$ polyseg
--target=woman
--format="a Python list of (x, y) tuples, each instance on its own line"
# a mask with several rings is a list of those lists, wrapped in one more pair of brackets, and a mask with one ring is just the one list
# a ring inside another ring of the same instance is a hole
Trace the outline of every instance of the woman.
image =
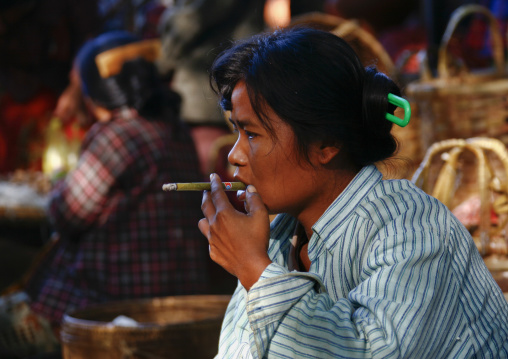
[[(154, 63), (144, 58), (142, 52), (146, 50), (136, 38), (125, 32), (105, 33), (85, 44), (78, 54), (76, 63), (87, 104), (97, 120), (85, 137), (77, 166), (50, 194), (49, 216), (60, 238), (26, 290), (30, 297), (32, 310), (58, 328), (64, 313), (96, 303), (111, 301), (208, 292), (206, 247), (196, 226), (201, 214), (190, 198), (177, 193), (169, 195), (161, 190), (164, 183), (200, 179), (199, 164), (193, 143), (187, 130), (179, 120), (179, 96), (167, 91), (160, 82)], [(101, 78), (96, 62), (97, 56), (111, 49), (119, 51), (111, 64), (120, 71)], [(134, 57), (121, 57), (134, 52)]]
[[(211, 175), (212, 190), (203, 194), (202, 210), (205, 217), (199, 223), (200, 230), (208, 239), (211, 258), (240, 280), (223, 321), (218, 358), (359, 358), (370, 357), (385, 358), (502, 357), (508, 355), (508, 306), (499, 288), (486, 268), (469, 234), (444, 205), (424, 193), (407, 180), (385, 180), (373, 164), (393, 156), (397, 144), (390, 132), (392, 124), (384, 118), (387, 111), (393, 115), (394, 107), (387, 102), (388, 93), (399, 95), (399, 89), (389, 78), (372, 68), (364, 69), (352, 49), (341, 39), (327, 32), (308, 29), (292, 29), (258, 36), (236, 45), (219, 56), (210, 72), (223, 109), (231, 111), (231, 121), (238, 132), (238, 140), (229, 155), (229, 162), (238, 167), (234, 177), (248, 185), (246, 193), (239, 195), (245, 199), (247, 214), (235, 211), (227, 201), (217, 175)], [(269, 214), (279, 214), (269, 225)]]

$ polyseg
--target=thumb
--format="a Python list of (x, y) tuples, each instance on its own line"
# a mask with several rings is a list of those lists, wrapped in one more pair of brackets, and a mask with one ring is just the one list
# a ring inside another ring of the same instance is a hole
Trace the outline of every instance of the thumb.
[(249, 185), (246, 190), (245, 195), (246, 195), (245, 202), (247, 206), (246, 210), (250, 214), (260, 213), (264, 214), (268, 211), (267, 210), (263, 202), (262, 201), (261, 197), (254, 186), (253, 185)]
[(205, 217), (198, 222), (198, 227), (202, 234), (209, 240), (210, 226), (208, 221)]

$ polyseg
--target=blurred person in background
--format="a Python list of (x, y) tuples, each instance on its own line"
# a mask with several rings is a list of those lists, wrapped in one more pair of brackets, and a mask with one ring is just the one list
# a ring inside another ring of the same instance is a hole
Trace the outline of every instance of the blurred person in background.
[[(143, 39), (150, 39), (159, 37), (157, 28), (160, 16), (172, 4), (172, 0), (151, 0), (138, 3), (131, 1), (125, 2), (121, 0), (96, 0), (96, 12), (100, 25), (98, 28), (101, 33), (119, 30), (124, 30), (134, 34)], [(84, 101), (77, 69), (73, 66), (68, 76), (68, 84), (65, 89), (60, 95), (53, 111), (53, 115), (60, 119), (64, 125), (75, 120), (84, 130), (89, 127), (92, 115), (86, 108)]]
[[(199, 165), (193, 142), (186, 127), (179, 119), (180, 97), (162, 84), (156, 68), (136, 37), (127, 32), (116, 31), (103, 34), (85, 44), (78, 54), (75, 62), (86, 104), (96, 120), (84, 139), (78, 164), (50, 193), (49, 216), (59, 237), (27, 283), (22, 294), (29, 306), (33, 320), (38, 326), (57, 331), (64, 313), (96, 303), (161, 296), (207, 293), (209, 289), (207, 271), (207, 245), (203, 242), (196, 224), (200, 217), (198, 194), (164, 193), (161, 184), (168, 182), (196, 181), (200, 179)], [(97, 55), (113, 49), (121, 51), (111, 63), (119, 71), (101, 75), (96, 62)], [(22, 348), (12, 348), (30, 353), (42, 348), (51, 340), (51, 331), (45, 330), (38, 345)], [(134, 51), (135, 56), (122, 55)]]
[[(147, 0), (143, 1), (103, 0), (73, 1), (69, 0), (10, 0), (0, 2), (0, 174), (8, 174), (18, 169), (40, 171), (42, 154), (46, 145), (45, 132), (52, 117), (60, 118), (67, 130), (72, 122), (79, 123), (88, 117), (83, 108), (78, 86), (74, 86), (73, 74), (69, 75), (76, 52), (85, 41), (103, 32), (114, 30), (127, 30), (145, 38), (152, 38), (158, 36), (156, 31), (159, 16), (172, 1), (166, 0)], [(88, 128), (85, 122), (84, 131)]]
[(163, 52), (160, 61), (160, 71), (171, 77), (171, 88), (182, 96), (182, 118), (190, 127), (197, 148), (202, 174), (206, 175), (208, 171), (210, 149), (213, 142), (218, 138), (231, 132), (214, 98), (214, 94), (210, 89), (207, 70), (211, 65), (215, 57), (231, 40), (243, 38), (254, 34), (264, 29), (263, 11), (265, 0), (178, 0), (162, 14), (159, 25), (159, 29)]

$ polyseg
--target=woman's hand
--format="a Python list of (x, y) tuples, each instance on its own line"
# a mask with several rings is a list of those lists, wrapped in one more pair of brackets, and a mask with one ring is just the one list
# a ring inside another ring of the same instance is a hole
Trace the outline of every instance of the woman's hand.
[(53, 116), (58, 117), (64, 126), (77, 119), (78, 124), (83, 128), (89, 127), (93, 121), (90, 114), (87, 109), (84, 100), (83, 94), (81, 88), (81, 84), (77, 70), (73, 68), (70, 74), (70, 83), (58, 98), (57, 103), (53, 112)]
[(267, 253), (269, 237), (269, 220), (268, 213), (259, 195), (253, 186), (248, 186), (245, 197), (247, 214), (236, 211), (229, 201), (223, 189), (218, 175), (211, 174), (211, 192), (205, 191), (202, 203), (202, 210), (205, 217), (199, 221), (199, 229), (208, 239), (211, 259), (220, 265), (230, 273), (236, 276), (247, 291), (257, 281), (264, 270), (271, 262)]

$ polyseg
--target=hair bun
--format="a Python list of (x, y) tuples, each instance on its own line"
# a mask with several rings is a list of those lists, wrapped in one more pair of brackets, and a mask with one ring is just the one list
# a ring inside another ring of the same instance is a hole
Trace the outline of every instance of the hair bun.
[(384, 73), (380, 72), (374, 67), (367, 67), (365, 70), (365, 75), (363, 89), (363, 101), (362, 105), (363, 109), (363, 120), (379, 120), (385, 122), (387, 122), (386, 127), (389, 131), (391, 128), (391, 122), (385, 120), (385, 115), (387, 112), (393, 114), (396, 107), (388, 102), (388, 94), (391, 93), (400, 97), (400, 91), (397, 85), (388, 77)]
[(392, 93), (400, 97), (400, 91), (397, 85), (388, 77), (383, 73), (379, 72), (375, 67), (367, 67), (365, 70), (362, 98), (362, 125), (364, 133), (363, 136), (368, 139), (359, 154), (361, 163), (373, 163), (386, 158), (391, 157), (397, 148), (397, 142), (391, 133), (392, 123), (384, 117), (387, 112), (393, 114), (396, 107), (388, 102), (388, 94)]

